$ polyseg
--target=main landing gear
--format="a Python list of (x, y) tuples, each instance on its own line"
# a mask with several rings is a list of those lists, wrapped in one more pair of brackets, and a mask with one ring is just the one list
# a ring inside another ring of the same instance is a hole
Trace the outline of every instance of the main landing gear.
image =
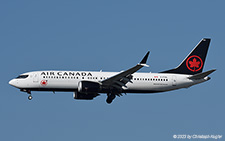
[(111, 104), (114, 99), (115, 99), (116, 95), (111, 93), (108, 93), (107, 96), (108, 96), (106, 100), (107, 103), (110, 104)]

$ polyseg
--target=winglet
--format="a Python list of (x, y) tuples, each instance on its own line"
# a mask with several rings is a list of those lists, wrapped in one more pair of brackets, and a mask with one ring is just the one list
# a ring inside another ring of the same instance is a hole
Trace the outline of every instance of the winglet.
[(141, 64), (146, 64), (150, 51), (148, 51), (146, 55), (144, 57), (140, 63)]

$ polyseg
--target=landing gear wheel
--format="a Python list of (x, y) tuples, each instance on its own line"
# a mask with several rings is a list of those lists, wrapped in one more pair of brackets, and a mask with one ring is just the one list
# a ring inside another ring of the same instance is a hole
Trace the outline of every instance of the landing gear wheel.
[(30, 95), (28, 97), (29, 100), (32, 100), (33, 97)]
[(112, 102), (115, 98), (116, 97), (115, 94), (108, 94), (108, 96), (106, 100), (107, 103), (109, 104), (113, 103)]

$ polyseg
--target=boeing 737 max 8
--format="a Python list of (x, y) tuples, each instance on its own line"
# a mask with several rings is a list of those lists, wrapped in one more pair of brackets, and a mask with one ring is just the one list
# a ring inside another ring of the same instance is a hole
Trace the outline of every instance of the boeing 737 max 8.
[(202, 72), (204, 65), (205, 60), (210, 42), (210, 39), (203, 38), (199, 43), (181, 63), (179, 66), (173, 69), (165, 71), (158, 73), (135, 73), (140, 69), (146, 65), (147, 59), (149, 55), (149, 51), (143, 58), (140, 63), (133, 67), (125, 71), (119, 72), (109, 72), (79, 71), (38, 71), (28, 72), (20, 75), (16, 78), (11, 80), (9, 84), (29, 94), (28, 99), (32, 100), (31, 91), (67, 91), (74, 92), (73, 96), (75, 100), (76, 99), (91, 100), (103, 93), (107, 94), (106, 102), (111, 103), (116, 96), (122, 96), (122, 93), (152, 93), (169, 91), (178, 89), (183, 88), (187, 88), (193, 85), (201, 83), (209, 80), (211, 78), (207, 76), (216, 70), (215, 69), (204, 72)]

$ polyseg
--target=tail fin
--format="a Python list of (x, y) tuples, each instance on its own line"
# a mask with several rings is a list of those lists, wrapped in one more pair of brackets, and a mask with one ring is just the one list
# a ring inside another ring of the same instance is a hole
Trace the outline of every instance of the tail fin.
[(179, 66), (174, 69), (168, 70), (160, 73), (171, 73), (184, 74), (188, 74), (192, 75), (203, 72), (202, 71), (204, 66), (205, 60), (207, 53), (210, 42), (210, 39), (204, 38), (199, 43), (191, 52), (181, 63)]

